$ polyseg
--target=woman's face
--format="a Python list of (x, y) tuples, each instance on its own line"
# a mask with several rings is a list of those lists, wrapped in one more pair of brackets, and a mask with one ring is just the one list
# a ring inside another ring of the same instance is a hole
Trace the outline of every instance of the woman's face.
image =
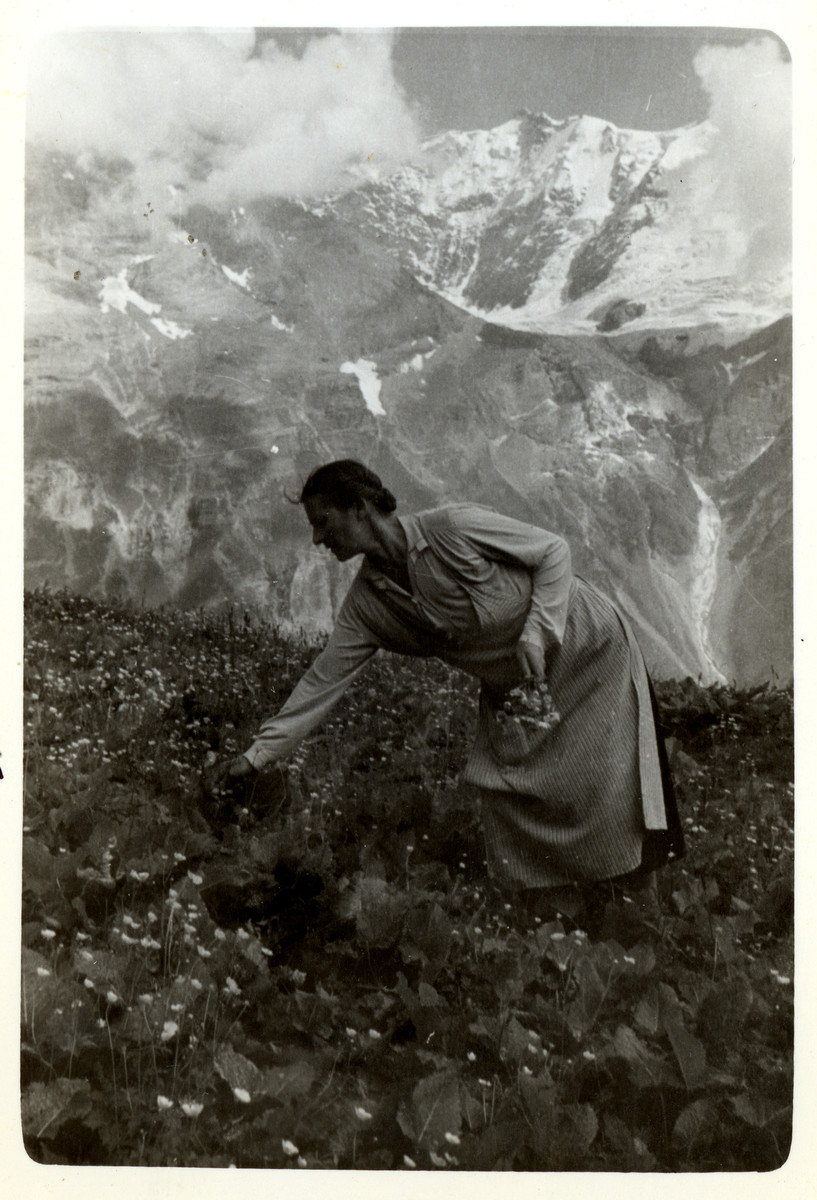
[(365, 510), (352, 508), (348, 510), (339, 509), (320, 497), (311, 497), (304, 502), (304, 508), (311, 525), (313, 545), (325, 545), (339, 561), (344, 562), (364, 552), (368, 545), (368, 527), (365, 521)]

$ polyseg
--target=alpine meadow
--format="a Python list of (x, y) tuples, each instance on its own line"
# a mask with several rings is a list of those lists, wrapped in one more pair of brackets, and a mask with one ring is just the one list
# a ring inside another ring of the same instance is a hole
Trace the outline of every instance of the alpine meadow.
[[(794, 1043), (794, 753), (790, 56), (775, 36), (744, 31), (558, 31), (479, 33), (475, 30), (98, 30), (50, 35), (32, 53), (26, 156), (24, 741), (20, 1120), (26, 1152), (36, 1164), (509, 1172), (774, 1172), (787, 1161), (792, 1136)], [(654, 684), (687, 850), (658, 872), (657, 894), (646, 908), (626, 892), (576, 919), (511, 903), (488, 874), (478, 798), (459, 781), (478, 722), (479, 682), (435, 660), (380, 652), (293, 754), (223, 791), (205, 787), (205, 771), (244, 750), (321, 651), (357, 569), (315, 545), (297, 495), (313, 468), (334, 459), (358, 459), (389, 484), (404, 512), (469, 500), (566, 539), (575, 571), (612, 598), (634, 630)], [(617, 49), (633, 53), (632, 88), (660, 54), (696, 104), (665, 129), (609, 121), (587, 82), (587, 111), (545, 113), (539, 91), (495, 122), (454, 129), (431, 117), (446, 88), (423, 97), (417, 47), (462, 56), (462, 105), (478, 73), (503, 96), (502, 61), (518, 59), (519, 86), (545, 76), (594, 36), (614, 109)]]

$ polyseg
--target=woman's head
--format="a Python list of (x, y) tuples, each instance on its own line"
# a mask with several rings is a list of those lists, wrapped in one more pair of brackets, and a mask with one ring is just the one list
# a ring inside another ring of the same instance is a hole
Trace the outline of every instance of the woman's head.
[(376, 529), (396, 508), (395, 498), (375, 474), (354, 460), (340, 460), (318, 468), (311, 473), (303, 487), (300, 498), (312, 527), (314, 545), (325, 545), (341, 562), (361, 553), (375, 553), (379, 547)]
[(319, 498), (326, 504), (344, 511), (369, 503), (381, 513), (388, 514), (396, 510), (396, 500), (390, 491), (384, 487), (379, 477), (362, 464), (354, 460), (338, 460), (317, 468), (311, 472), (301, 492), (300, 503), (305, 505), (307, 500)]

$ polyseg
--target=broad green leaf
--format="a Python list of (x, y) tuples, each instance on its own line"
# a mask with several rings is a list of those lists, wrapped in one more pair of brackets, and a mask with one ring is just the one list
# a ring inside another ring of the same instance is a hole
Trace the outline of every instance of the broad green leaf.
[(446, 1145), (445, 1133), (459, 1135), (462, 1121), (462, 1112), (457, 1078), (454, 1072), (442, 1071), (422, 1079), (413, 1090), (410, 1101), (401, 1104), (398, 1113), (398, 1122), (404, 1134), (417, 1145), (429, 1150)]
[(700, 1149), (710, 1143), (717, 1132), (718, 1105), (710, 1097), (704, 1097), (694, 1101), (685, 1107), (676, 1119), (672, 1133), (672, 1142), (675, 1147), (689, 1152), (694, 1148)]
[(214, 1066), (219, 1075), (233, 1090), (240, 1089), (253, 1097), (266, 1091), (266, 1081), (264, 1072), (248, 1059), (236, 1051), (227, 1043), (218, 1048), (214, 1060)]
[(596, 1057), (600, 1063), (610, 1059), (620, 1058), (626, 1063), (633, 1081), (637, 1087), (644, 1088), (681, 1084), (680, 1080), (667, 1062), (650, 1051), (628, 1025), (618, 1025), (612, 1043), (605, 1047)]
[(560, 1104), (554, 1099), (546, 1109), (540, 1111), (539, 1117), (529, 1135), (528, 1141), (534, 1151), (552, 1170), (573, 1166), (583, 1161), (598, 1132), (598, 1117), (590, 1104)]
[(787, 1115), (791, 1112), (791, 1106), (769, 1098), (758, 1092), (744, 1092), (738, 1095), (729, 1098), (730, 1103), (737, 1116), (747, 1124), (755, 1128), (763, 1128), (776, 1118)]
[(96, 1024), (96, 1002), (86, 989), (74, 981), (54, 974), (53, 969), (41, 955), (27, 947), (22, 948), (22, 995), (21, 1000), (23, 1028), (35, 1044), (70, 1053), (78, 1051), (83, 1045), (96, 1041), (99, 1034)]
[(23, 1133), (26, 1137), (49, 1140), (56, 1136), (63, 1125), (70, 1120), (82, 1119), (90, 1113), (92, 1104), (89, 1082), (84, 1079), (57, 1078), (47, 1084), (35, 1083), (28, 1086), (22, 1096), (21, 1108)]
[(707, 1081), (708, 1073), (705, 1049), (702, 1042), (689, 1031), (684, 1024), (683, 1011), (673, 990), (666, 984), (659, 984), (661, 1021), (671, 1045), (687, 1088), (692, 1090), (703, 1085)]
[(531, 1040), (530, 1034), (515, 1017), (511, 1017), (503, 1029), (500, 1046), (500, 1055), (503, 1060), (509, 1060), (515, 1064), (530, 1063), (532, 1056), (529, 1047)]
[(286, 1065), (267, 1069), (264, 1073), (264, 1090), (266, 1094), (275, 1099), (288, 1099), (305, 1095), (309, 1092), (315, 1077), (315, 1068), (305, 1059)]

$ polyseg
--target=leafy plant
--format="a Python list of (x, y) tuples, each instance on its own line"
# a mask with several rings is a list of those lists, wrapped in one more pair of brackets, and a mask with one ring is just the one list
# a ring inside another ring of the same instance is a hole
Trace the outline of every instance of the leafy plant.
[(380, 656), (325, 724), (289, 760), (215, 806), (201, 789), (201, 768), (207, 752), (234, 753), (246, 745), (260, 718), (282, 701), (318, 648), (233, 611), (191, 613), (134, 611), (63, 593), (26, 596), (26, 769), (24, 814), (21, 1122), (28, 1153), (41, 1162), (431, 1170), (771, 1171), (786, 1159), (791, 1133), (793, 1009), (792, 692), (769, 687), (743, 690), (668, 681), (657, 688), (688, 844), (687, 856), (661, 872), (657, 901), (647, 910), (635, 893), (610, 902), (584, 921), (544, 920), (499, 894), (487, 876), (477, 811), (455, 784), (468, 747), (477, 699), (474, 683), (434, 662)]

